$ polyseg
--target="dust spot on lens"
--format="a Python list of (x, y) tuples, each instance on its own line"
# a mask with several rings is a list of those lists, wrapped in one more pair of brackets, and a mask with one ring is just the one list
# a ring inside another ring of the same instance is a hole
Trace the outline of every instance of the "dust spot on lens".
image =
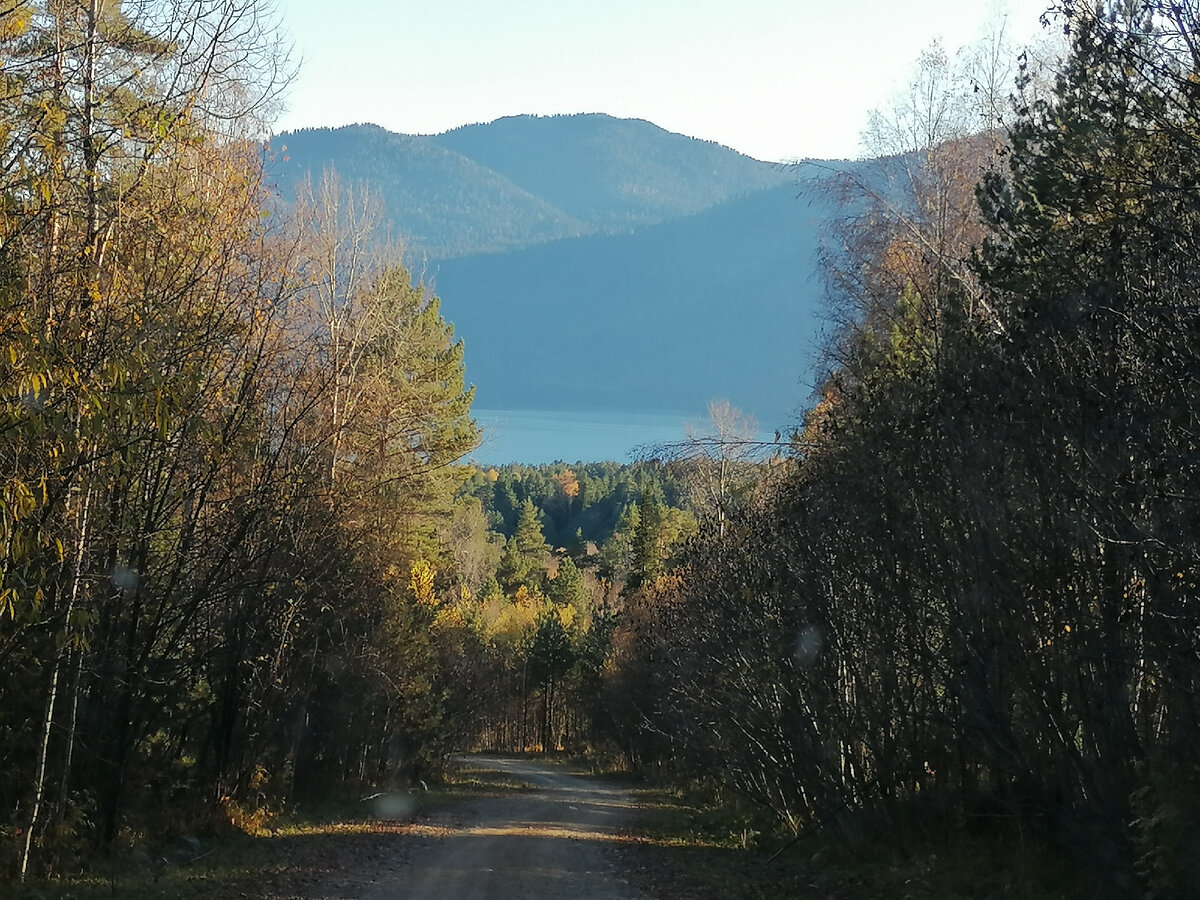
[(20, 401), (28, 408), (35, 411), (41, 411), (45, 406), (49, 398), (49, 389), (42, 385), (33, 387), (27, 386), (21, 389), (20, 394)]
[(823, 633), (819, 626), (813, 625), (806, 625), (800, 631), (795, 645), (794, 658), (798, 665), (806, 667), (814, 663), (820, 654), (824, 641)]
[(111, 574), (112, 582), (118, 589), (128, 591), (136, 590), (139, 582), (139, 576), (137, 572), (130, 568), (122, 564), (118, 564), (113, 567)]
[(416, 803), (413, 795), (402, 793), (389, 793), (380, 795), (374, 799), (375, 814), (381, 819), (390, 820), (405, 820), (411, 818), (416, 813)]

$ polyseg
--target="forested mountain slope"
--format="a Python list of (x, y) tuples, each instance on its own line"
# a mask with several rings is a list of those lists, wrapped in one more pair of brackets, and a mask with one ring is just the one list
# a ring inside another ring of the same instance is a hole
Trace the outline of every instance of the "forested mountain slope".
[(781, 187), (716, 207), (702, 214), (627, 234), (558, 242), (513, 253), (448, 260), (430, 270), (437, 290), (453, 307), (457, 332), (466, 342), (468, 378), (477, 385), (479, 405), (484, 408), (703, 410), (710, 399), (721, 396), (756, 414), (764, 425), (778, 425), (806, 398), (809, 388), (801, 383), (817, 345), (820, 287), (815, 278), (815, 256), (827, 207), (821, 200), (796, 199), (796, 187)]
[(771, 427), (788, 425), (792, 412), (807, 398), (820, 327), (816, 252), (833, 206), (808, 187), (829, 172), (820, 166), (788, 169), (751, 159), (726, 147), (665, 131), (649, 122), (590, 114), (552, 117), (516, 116), (431, 136), (399, 135), (368, 125), (281, 135), (273, 143), (268, 169), (285, 201), (307, 174), (316, 181), (326, 169), (335, 169), (344, 182), (365, 182), (379, 192), (389, 226), (406, 244), (415, 270), (434, 283), (467, 346), (468, 378), (477, 385), (480, 408), (700, 413), (714, 397), (729, 398)]
[(438, 259), (519, 249), (548, 241), (594, 233), (610, 233), (685, 217), (738, 197), (791, 182), (794, 177), (778, 166), (754, 160), (717, 144), (673, 134), (647, 122), (592, 114), (554, 117), (519, 116), (463, 127), (436, 136), (400, 135), (370, 124), (332, 129), (309, 129), (277, 135), (267, 156), (268, 169), (284, 203), (294, 198), (297, 185), (307, 176), (316, 181), (326, 169), (335, 169), (344, 180), (368, 182), (380, 193), (388, 220), (407, 240), (414, 258)]
[(308, 177), (316, 184), (327, 170), (335, 171), (344, 182), (366, 182), (378, 194), (392, 230), (408, 247), (414, 259), (501, 251), (588, 233), (594, 229), (516, 185), (502, 175), (424, 137), (392, 133), (374, 125), (358, 125), (335, 129), (309, 129), (276, 137), (267, 160), (270, 177), (285, 205), (295, 198), (298, 187)]
[(672, 133), (644, 120), (623, 119), (597, 114), (546, 117), (516, 116), (455, 129), (434, 138), (438, 145), (457, 152), (507, 178), (566, 213), (603, 231), (622, 230), (690, 215), (739, 196), (791, 182), (791, 176), (780, 167), (752, 159), (721, 145)]

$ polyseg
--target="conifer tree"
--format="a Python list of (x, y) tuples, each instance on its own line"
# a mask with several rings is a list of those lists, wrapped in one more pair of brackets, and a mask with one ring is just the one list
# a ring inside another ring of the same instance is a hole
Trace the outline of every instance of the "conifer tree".
[(532, 501), (527, 498), (520, 504), (519, 515), (513, 537), (517, 550), (528, 559), (532, 560), (539, 559), (547, 548), (538, 512)]

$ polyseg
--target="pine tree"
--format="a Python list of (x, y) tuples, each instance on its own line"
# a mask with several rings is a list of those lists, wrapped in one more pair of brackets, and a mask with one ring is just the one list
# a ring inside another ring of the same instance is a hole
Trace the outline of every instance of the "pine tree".
[(551, 600), (558, 606), (571, 608), (573, 621), (584, 623), (589, 612), (587, 590), (582, 574), (571, 557), (567, 556), (559, 561), (556, 576), (547, 584), (547, 592)]
[(663, 528), (665, 518), (660, 496), (656, 491), (646, 490), (638, 506), (638, 524), (632, 539), (632, 561), (626, 590), (635, 590), (642, 585), (653, 581), (664, 570), (665, 554), (665, 544)]
[(531, 500), (527, 498), (520, 505), (518, 520), (514, 533), (513, 539), (518, 550), (522, 555), (531, 560), (540, 559), (547, 549), (540, 520), (537, 509)]

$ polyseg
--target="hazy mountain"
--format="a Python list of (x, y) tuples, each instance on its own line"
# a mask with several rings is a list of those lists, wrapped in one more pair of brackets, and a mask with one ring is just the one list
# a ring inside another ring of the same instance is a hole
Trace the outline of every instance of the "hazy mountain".
[(670, 133), (648, 122), (591, 114), (553, 117), (518, 116), (461, 128), (436, 136), (399, 135), (370, 124), (282, 133), (273, 140), (267, 167), (285, 201), (294, 197), (297, 184), (306, 176), (318, 180), (325, 169), (334, 168), (345, 181), (368, 181), (379, 190), (390, 219), (407, 239), (414, 256), (436, 259), (512, 250), (569, 237), (616, 232), (691, 215), (724, 201), (789, 182), (786, 172), (717, 144)]
[(547, 241), (594, 232), (594, 227), (576, 219), (514, 184), (502, 175), (426, 137), (396, 134), (373, 125), (357, 125), (334, 129), (310, 129), (278, 135), (272, 142), (267, 169), (285, 202), (295, 197), (297, 185), (307, 176), (317, 183), (326, 169), (336, 170), (344, 183), (365, 181), (377, 188), (396, 234), (403, 237), (413, 254), (435, 258), (520, 248)]
[(799, 173), (754, 160), (716, 144), (676, 135), (643, 121), (583, 115), (548, 117), (519, 116), (430, 136), (397, 135), (371, 125), (279, 135), (269, 169), (284, 191), (306, 174), (334, 167), (346, 181), (367, 180), (380, 189), (395, 233), (409, 236), (413, 265), (433, 282), (446, 314), (466, 344), (466, 366), (481, 409), (601, 410), (702, 413), (710, 399), (726, 398), (757, 416), (765, 428), (785, 427), (808, 397), (819, 329), (815, 249), (831, 212), (825, 203), (797, 200)]
[(806, 382), (817, 345), (819, 286), (814, 277), (816, 252), (826, 209), (796, 199), (794, 188), (784, 186), (719, 206), (698, 215), (620, 235), (563, 241), (518, 252), (445, 261), (432, 270), (435, 288), (465, 341), (468, 378), (477, 385), (477, 403), (484, 408), (514, 408), (703, 411), (711, 398), (726, 398), (757, 415), (764, 426), (784, 425), (812, 388)]
[(791, 178), (780, 167), (754, 160), (726, 147), (668, 132), (652, 123), (597, 114), (545, 117), (515, 116), (480, 125), (465, 126), (436, 136), (437, 143), (493, 170), (571, 216), (589, 223), (600, 231), (624, 230), (690, 215), (739, 196), (787, 183)]

